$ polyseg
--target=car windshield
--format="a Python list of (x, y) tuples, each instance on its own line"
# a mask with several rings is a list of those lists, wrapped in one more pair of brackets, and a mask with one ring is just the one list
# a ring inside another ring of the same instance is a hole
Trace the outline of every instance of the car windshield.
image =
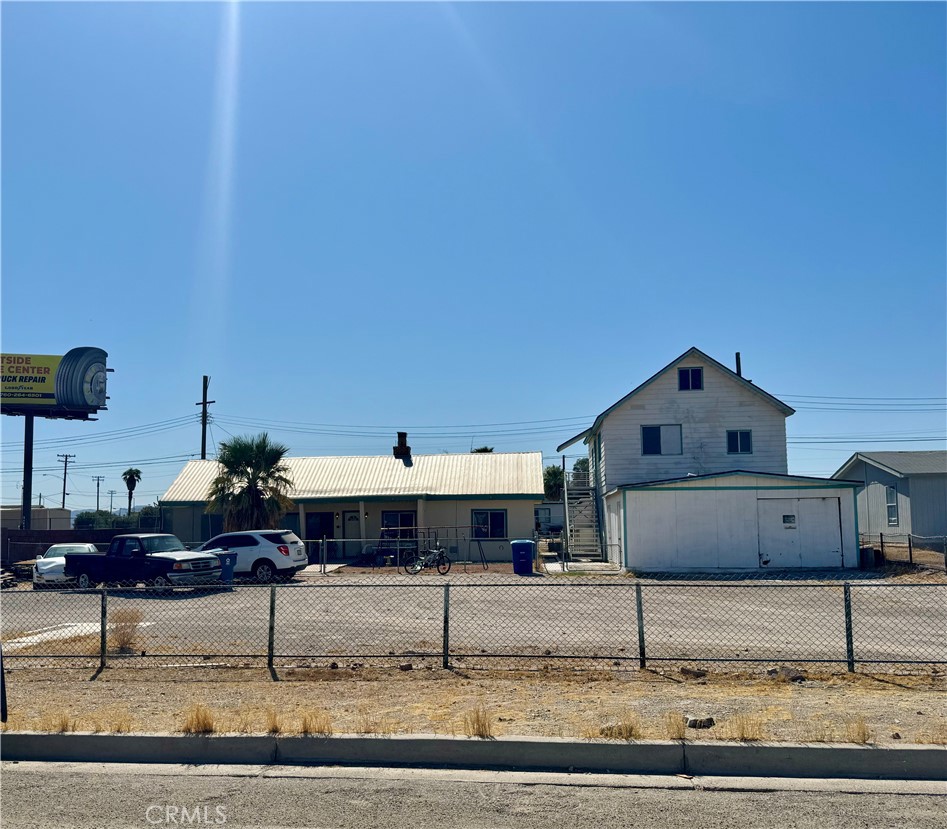
[(141, 538), (141, 543), (146, 553), (154, 553), (174, 551), (183, 551), (185, 548), (182, 542), (174, 535), (163, 535), (161, 536), (147, 537)]
[(41, 557), (45, 559), (62, 558), (68, 553), (83, 553), (90, 552), (89, 546), (84, 544), (77, 544), (75, 545), (64, 545), (52, 547)]

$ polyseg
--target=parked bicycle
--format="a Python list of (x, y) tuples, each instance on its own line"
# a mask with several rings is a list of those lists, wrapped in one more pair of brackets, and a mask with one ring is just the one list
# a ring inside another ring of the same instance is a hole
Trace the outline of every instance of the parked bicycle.
[(413, 575), (420, 573), (422, 569), (433, 567), (442, 575), (446, 575), (450, 570), (452, 562), (443, 548), (438, 547), (410, 554), (403, 561), (402, 566), (406, 573)]

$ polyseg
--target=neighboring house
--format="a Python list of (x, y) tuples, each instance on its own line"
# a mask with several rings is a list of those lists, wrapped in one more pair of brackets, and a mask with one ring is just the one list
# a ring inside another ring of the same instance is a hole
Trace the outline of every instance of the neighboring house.
[(844, 463), (832, 477), (860, 482), (857, 498), (860, 531), (872, 535), (884, 534), (941, 537), (947, 535), (947, 450), (928, 451), (901, 451), (857, 452)]
[(556, 501), (544, 500), (542, 503), (534, 508), (535, 526), (535, 531), (542, 534), (557, 533), (563, 530), (565, 521), (564, 514), (564, 505), (562, 501)]
[(787, 475), (786, 420), (795, 410), (743, 377), (738, 367), (735, 372), (693, 347), (601, 413), (591, 427), (558, 447), (558, 452), (582, 440), (589, 448), (589, 477), (567, 475), (565, 500), (570, 552), (595, 554), (629, 568), (682, 570), (858, 566), (858, 550), (852, 482)]
[[(434, 531), (453, 557), (479, 557), (479, 545), (489, 560), (510, 559), (509, 539), (534, 537), (534, 507), (543, 500), (542, 453), (529, 453), (491, 453), (287, 458), (288, 474), (295, 486), (288, 494), (294, 505), (281, 524), (309, 542), (335, 539), (328, 550), (331, 556), (351, 559), (380, 538), (410, 540), (419, 533), (432, 538)], [(204, 541), (221, 531), (221, 516), (205, 513), (208, 490), (219, 469), (216, 461), (189, 461), (158, 503), (162, 511), (163, 529), (191, 542)]]

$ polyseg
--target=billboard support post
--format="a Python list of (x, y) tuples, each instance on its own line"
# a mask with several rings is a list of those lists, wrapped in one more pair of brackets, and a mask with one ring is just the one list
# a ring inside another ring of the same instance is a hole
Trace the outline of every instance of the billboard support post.
[(21, 515), (20, 528), (26, 530), (31, 529), (33, 453), (34, 431), (34, 414), (25, 414), (23, 470), (22, 507)]

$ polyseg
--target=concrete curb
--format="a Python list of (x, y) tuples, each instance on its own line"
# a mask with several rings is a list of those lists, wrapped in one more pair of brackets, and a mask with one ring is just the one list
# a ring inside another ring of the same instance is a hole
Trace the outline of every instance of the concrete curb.
[(0, 743), (0, 759), (7, 761), (113, 762), (199, 764), (403, 766), (565, 772), (569, 771), (639, 774), (912, 780), (947, 781), (947, 746), (874, 747), (846, 745), (703, 743), (657, 741), (623, 742), (593, 742), (546, 738), (512, 737), (484, 740), (427, 735), (301, 737), (271, 736), (214, 736), (5, 732)]

